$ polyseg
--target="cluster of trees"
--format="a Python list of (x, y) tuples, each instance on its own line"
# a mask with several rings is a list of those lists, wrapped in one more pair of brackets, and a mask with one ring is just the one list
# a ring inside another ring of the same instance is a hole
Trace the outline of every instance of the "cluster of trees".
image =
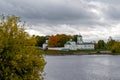
[(72, 38), (72, 36), (63, 34), (56, 34), (58, 35), (54, 35), (50, 37), (48, 41), (48, 45), (51, 47), (63, 47), (66, 42), (70, 39)]
[(4, 15), (0, 21), (0, 80), (43, 80), (43, 78), (42, 74), (45, 64), (44, 56), (43, 55), (41, 51), (35, 46), (36, 44), (36, 37), (30, 37), (24, 30), (24, 26), (18, 17), (14, 16), (7, 16), (6, 18)]
[[(77, 35), (71, 36), (73, 35), (59, 34), (55, 34), (57, 35), (47, 36), (35, 36), (35, 37), (37, 40), (36, 46), (42, 47), (42, 44), (46, 42), (47, 38), (48, 40), (48, 46), (51, 47), (63, 47), (66, 42), (71, 39), (74, 39), (72, 40), (77, 41)], [(49, 38), (48, 39), (48, 37), (49, 37)]]
[(108, 41), (106, 42), (103, 40), (99, 40), (95, 45), (95, 49), (101, 49), (104, 50), (102, 49), (106, 50), (110, 50), (114, 53), (120, 53), (120, 42), (113, 39), (111, 38), (113, 37), (109, 37)]
[(106, 42), (105, 44), (104, 40), (100, 40), (96, 43), (95, 44), (95, 49), (106, 49)]
[(64, 44), (71, 39), (74, 41), (77, 41), (77, 35), (71, 35), (61, 34), (58, 34), (50, 36), (49, 40), (48, 41), (48, 46), (53, 47), (64, 47)]

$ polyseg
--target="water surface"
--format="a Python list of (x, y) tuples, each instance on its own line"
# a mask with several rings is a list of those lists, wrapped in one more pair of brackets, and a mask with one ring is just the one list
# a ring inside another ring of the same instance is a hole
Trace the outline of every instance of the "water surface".
[(77, 56), (73, 55), (75, 56), (46, 56), (46, 59), (47, 63), (45, 69), (46, 77), (45, 75), (45, 80), (120, 80), (120, 56), (104, 55), (83, 55)]

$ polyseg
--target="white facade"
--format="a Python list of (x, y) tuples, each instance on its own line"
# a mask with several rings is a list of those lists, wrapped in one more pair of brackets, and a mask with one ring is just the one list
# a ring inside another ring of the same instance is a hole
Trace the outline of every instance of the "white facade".
[(77, 48), (78, 50), (87, 49), (91, 49), (89, 50), (94, 49), (94, 44), (92, 43), (87, 43), (85, 44), (77, 44)]
[(64, 46), (66, 49), (75, 50), (77, 50), (76, 42), (71, 40), (67, 42)]
[(43, 50), (46, 50), (48, 47), (48, 40), (46, 40), (46, 41), (42, 46)]
[(82, 36), (80, 35), (78, 35), (77, 38), (77, 44), (76, 42), (71, 40), (66, 42), (66, 44), (64, 46), (65, 49), (74, 50), (94, 50), (94, 43), (89, 42), (89, 43), (87, 42), (83, 42)]
[(44, 43), (42, 46), (43, 50), (47, 49), (48, 44)]

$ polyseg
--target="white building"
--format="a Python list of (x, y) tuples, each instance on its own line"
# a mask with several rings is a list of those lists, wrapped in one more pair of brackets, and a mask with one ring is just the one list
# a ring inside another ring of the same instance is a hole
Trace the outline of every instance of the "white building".
[(43, 50), (46, 50), (48, 47), (48, 40), (46, 40), (46, 41), (42, 46)]
[(81, 35), (78, 35), (77, 38), (77, 44), (74, 40), (73, 42), (72, 39), (66, 42), (66, 44), (64, 46), (65, 49), (72, 50), (94, 50), (94, 43), (90, 42), (84, 42)]
[(42, 49), (44, 50), (48, 49), (48, 40), (50, 36), (48, 34), (46, 37), (46, 40), (44, 44), (42, 44)]

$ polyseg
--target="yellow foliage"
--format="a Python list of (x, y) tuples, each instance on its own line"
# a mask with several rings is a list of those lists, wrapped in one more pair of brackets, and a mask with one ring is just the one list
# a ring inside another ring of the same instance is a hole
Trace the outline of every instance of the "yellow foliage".
[[(1, 19), (0, 28), (0, 62), (1, 66), (0, 67), (0, 79), (5, 80), (43, 80), (43, 76), (42, 78), (41, 74), (43, 71), (45, 64), (44, 56), (43, 55), (41, 51), (35, 46), (36, 42), (36, 39), (34, 37), (30, 37), (24, 30), (22, 23), (18, 22), (21, 20), (18, 17), (14, 16), (7, 16), (7, 18), (3, 17), (5, 18)], [(21, 25), (18, 25), (19, 24)]]

